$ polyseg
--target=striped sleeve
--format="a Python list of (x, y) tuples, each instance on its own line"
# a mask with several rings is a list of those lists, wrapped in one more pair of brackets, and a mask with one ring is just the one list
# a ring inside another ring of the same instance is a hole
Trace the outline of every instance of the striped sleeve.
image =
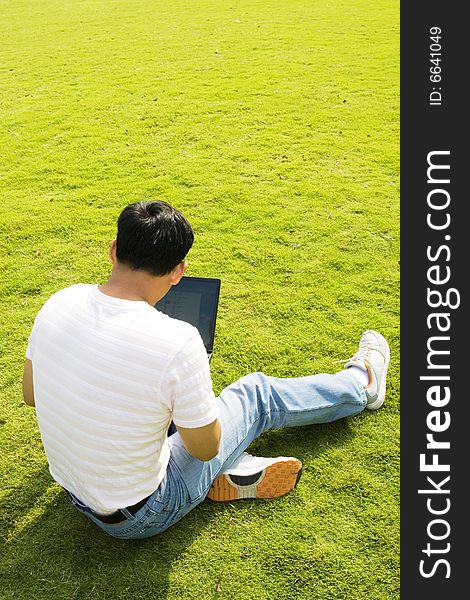
[(217, 418), (219, 413), (212, 385), (208, 358), (203, 342), (198, 332), (195, 333), (176, 356), (167, 372), (164, 387), (172, 412), (172, 418), (176, 426), (187, 428), (201, 427), (210, 424)]

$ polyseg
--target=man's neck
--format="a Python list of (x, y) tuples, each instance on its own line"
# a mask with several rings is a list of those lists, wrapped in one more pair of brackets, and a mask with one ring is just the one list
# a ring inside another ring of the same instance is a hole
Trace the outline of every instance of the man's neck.
[(144, 272), (134, 271), (127, 269), (117, 269), (113, 268), (113, 272), (105, 283), (99, 286), (101, 292), (112, 297), (133, 301), (144, 301), (153, 306), (168, 292), (170, 284), (167, 282), (165, 277), (154, 277)]
[(106, 295), (117, 298), (133, 301), (147, 301), (145, 296), (133, 290), (128, 288), (127, 286), (121, 285), (119, 283), (108, 280), (106, 283), (99, 285), (99, 290)]

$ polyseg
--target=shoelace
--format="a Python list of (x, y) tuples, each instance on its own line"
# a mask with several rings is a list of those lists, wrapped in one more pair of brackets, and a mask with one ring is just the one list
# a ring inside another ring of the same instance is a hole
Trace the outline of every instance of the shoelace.
[(338, 360), (334, 361), (334, 364), (339, 363), (353, 362), (360, 361), (364, 361), (369, 359), (372, 348), (370, 346), (364, 345), (354, 354), (351, 358)]
[(354, 361), (359, 360), (363, 361), (369, 359), (372, 348), (369, 346), (365, 345), (360, 348), (352, 358), (351, 360)]

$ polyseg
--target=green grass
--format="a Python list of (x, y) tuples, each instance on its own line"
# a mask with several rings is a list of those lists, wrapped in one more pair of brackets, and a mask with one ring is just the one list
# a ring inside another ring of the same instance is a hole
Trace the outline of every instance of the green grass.
[[(399, 466), (399, 3), (392, 0), (242, 0), (160, 1), (143, 0), (0, 0), (0, 146), (3, 150), (0, 165), (0, 350), (1, 548), (0, 599), (6, 599), (222, 599), (389, 600), (398, 598)], [(122, 542), (108, 537), (77, 513), (48, 474), (34, 412), (21, 402), (21, 376), (27, 339), (35, 314), (52, 292), (77, 282), (102, 283), (108, 275), (107, 251), (119, 212), (130, 201), (152, 198), (167, 200), (187, 215), (197, 232), (188, 274), (223, 278), (212, 374), (216, 393), (236, 378), (256, 369), (280, 377), (338, 370), (337, 360), (350, 356), (363, 329), (378, 328), (389, 340), (392, 352), (387, 399), (381, 411), (326, 425), (265, 433), (251, 449), (262, 455), (290, 454), (304, 461), (304, 474), (296, 491), (278, 500), (224, 504), (205, 502), (163, 535), (144, 542)]]

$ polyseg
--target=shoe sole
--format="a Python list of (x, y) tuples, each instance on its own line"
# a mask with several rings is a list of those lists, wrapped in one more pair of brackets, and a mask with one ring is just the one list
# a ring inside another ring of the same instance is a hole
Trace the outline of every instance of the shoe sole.
[(208, 493), (207, 497), (214, 501), (226, 501), (250, 498), (274, 498), (282, 496), (286, 494), (295, 488), (301, 476), (302, 470), (302, 463), (296, 459), (290, 459), (288, 460), (275, 462), (256, 474), (247, 476), (238, 476), (226, 474), (219, 475), (214, 481)]
[(386, 378), (388, 370), (390, 359), (390, 349), (388, 343), (384, 337), (378, 332), (374, 332), (384, 344), (386, 349), (386, 353), (384, 367), (382, 373), (382, 378), (380, 387), (377, 399), (373, 402), (366, 405), (366, 408), (370, 410), (376, 410), (381, 407), (385, 399), (386, 385)]

